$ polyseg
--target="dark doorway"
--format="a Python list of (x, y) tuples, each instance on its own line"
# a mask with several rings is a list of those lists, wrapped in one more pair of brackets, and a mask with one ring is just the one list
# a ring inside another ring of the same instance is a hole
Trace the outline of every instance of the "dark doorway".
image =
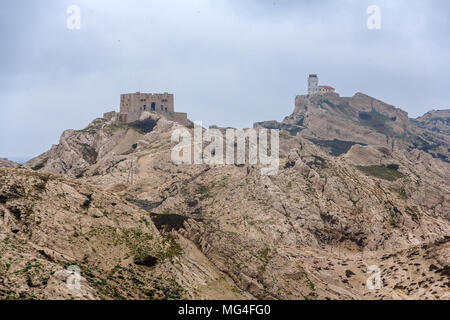
[(155, 111), (155, 104), (154, 101), (151, 105), (151, 111)]

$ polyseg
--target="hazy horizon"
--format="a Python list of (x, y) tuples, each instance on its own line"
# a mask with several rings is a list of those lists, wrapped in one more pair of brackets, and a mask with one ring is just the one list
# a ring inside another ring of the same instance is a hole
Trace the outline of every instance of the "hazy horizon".
[[(161, 1), (76, 0), (29, 0), (26, 5), (10, 0), (0, 2), (0, 33), (3, 39), (0, 63), (1, 124), (0, 157), (25, 160), (41, 154), (57, 143), (62, 132), (67, 129), (80, 129), (105, 112), (119, 109), (119, 94), (131, 92), (170, 92), (175, 94), (175, 110), (188, 113), (189, 119), (203, 121), (204, 126), (252, 127), (253, 122), (282, 119), (293, 111), (295, 95), (307, 93), (307, 74), (317, 73), (321, 84), (332, 85), (342, 97), (361, 92), (402, 109), (414, 118), (434, 109), (448, 109), (450, 104), (450, 76), (449, 3), (443, 0), (425, 1), (339, 1), (327, 0), (311, 2), (279, 1)], [(72, 4), (81, 8), (81, 29), (71, 31), (66, 27), (67, 9)], [(368, 6), (374, 4), (381, 8), (381, 30), (369, 30), (366, 25)]]

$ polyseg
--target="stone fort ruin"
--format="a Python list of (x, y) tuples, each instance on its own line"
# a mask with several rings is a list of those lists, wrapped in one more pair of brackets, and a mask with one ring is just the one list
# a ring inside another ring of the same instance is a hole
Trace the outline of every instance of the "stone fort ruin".
[(183, 124), (188, 124), (187, 113), (174, 112), (174, 95), (168, 93), (158, 94), (135, 92), (137, 93), (123, 94), (120, 95), (120, 112), (113, 111), (111, 112), (105, 113), (103, 117), (108, 120), (113, 120), (118, 124), (125, 124), (134, 122), (139, 120), (144, 112), (156, 113), (165, 116), (167, 119), (179, 122)]

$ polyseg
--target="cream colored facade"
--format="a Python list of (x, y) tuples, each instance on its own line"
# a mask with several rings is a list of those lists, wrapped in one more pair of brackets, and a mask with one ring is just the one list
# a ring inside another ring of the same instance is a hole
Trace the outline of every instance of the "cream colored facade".
[(165, 113), (166, 112), (174, 112), (174, 95), (169, 93), (157, 94), (145, 93), (135, 92), (137, 93), (125, 94), (121, 94), (120, 99), (120, 113), (139, 113), (143, 111), (149, 111)]
[(326, 93), (335, 92), (335, 89), (333, 87), (327, 86), (319, 86), (318, 89), (319, 94), (324, 94)]
[(104, 118), (108, 120), (114, 119), (118, 123), (131, 123), (139, 120), (143, 112), (153, 112), (164, 115), (167, 119), (179, 122), (183, 124), (188, 124), (187, 113), (174, 112), (174, 95), (167, 93), (158, 94), (135, 92), (137, 93), (121, 94), (120, 97), (120, 112), (118, 113), (114, 111), (110, 112), (104, 114)]

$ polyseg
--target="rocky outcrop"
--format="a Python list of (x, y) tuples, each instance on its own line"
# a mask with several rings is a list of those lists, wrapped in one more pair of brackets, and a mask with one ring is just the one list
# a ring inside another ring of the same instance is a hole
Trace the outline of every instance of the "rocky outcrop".
[(0, 167), (12, 168), (16, 168), (20, 165), (18, 163), (11, 161), (5, 158), (0, 158)]
[(429, 153), (434, 157), (439, 158), (444, 161), (450, 162), (449, 150), (450, 142), (450, 110), (434, 110), (427, 113), (423, 116), (416, 119), (412, 119), (413, 124), (422, 135), (414, 141), (413, 140), (414, 147)]
[(355, 94), (352, 98), (342, 98), (333, 93), (323, 95), (305, 96), (297, 96), (295, 102), (295, 108), (292, 116), (282, 121), (286, 123), (291, 123), (293, 118), (304, 117), (303, 125), (307, 128), (302, 132), (303, 137), (314, 138), (324, 140), (331, 140), (336, 139), (344, 141), (351, 141), (374, 145), (387, 146), (392, 147), (391, 139), (408, 133), (410, 129), (409, 121), (406, 113), (401, 110), (365, 95), (360, 93)]
[(96, 119), (83, 130), (67, 130), (63, 132), (58, 145), (54, 145), (50, 150), (24, 164), (23, 167), (35, 170), (40, 170), (55, 174), (61, 174), (79, 178), (86, 174), (92, 174), (104, 164), (117, 163), (122, 162), (127, 156), (135, 151), (142, 144), (146, 143), (143, 139), (145, 135), (155, 130), (164, 129), (168, 122), (162, 116), (153, 114), (146, 112), (139, 121), (125, 125), (117, 125), (112, 121), (108, 121), (105, 119)]
[(386, 148), (391, 151), (398, 150), (404, 150), (419, 149), (428, 153), (434, 157), (446, 161), (450, 161), (450, 139), (448, 135), (448, 110), (433, 111), (417, 119), (409, 119), (407, 113), (395, 107), (361, 93), (357, 93), (352, 97), (340, 97), (336, 92), (320, 95), (301, 95), (296, 97), (294, 112), (280, 123), (275, 121), (255, 123), (255, 127), (262, 127), (283, 130), (292, 135), (299, 135), (310, 140), (326, 149), (336, 156), (346, 153), (348, 149), (345, 145), (353, 144), (368, 145)]
[(433, 110), (427, 113), (422, 116), (415, 119), (412, 119), (413, 123), (419, 127), (430, 131), (447, 135), (450, 135), (450, 109), (444, 110)]

